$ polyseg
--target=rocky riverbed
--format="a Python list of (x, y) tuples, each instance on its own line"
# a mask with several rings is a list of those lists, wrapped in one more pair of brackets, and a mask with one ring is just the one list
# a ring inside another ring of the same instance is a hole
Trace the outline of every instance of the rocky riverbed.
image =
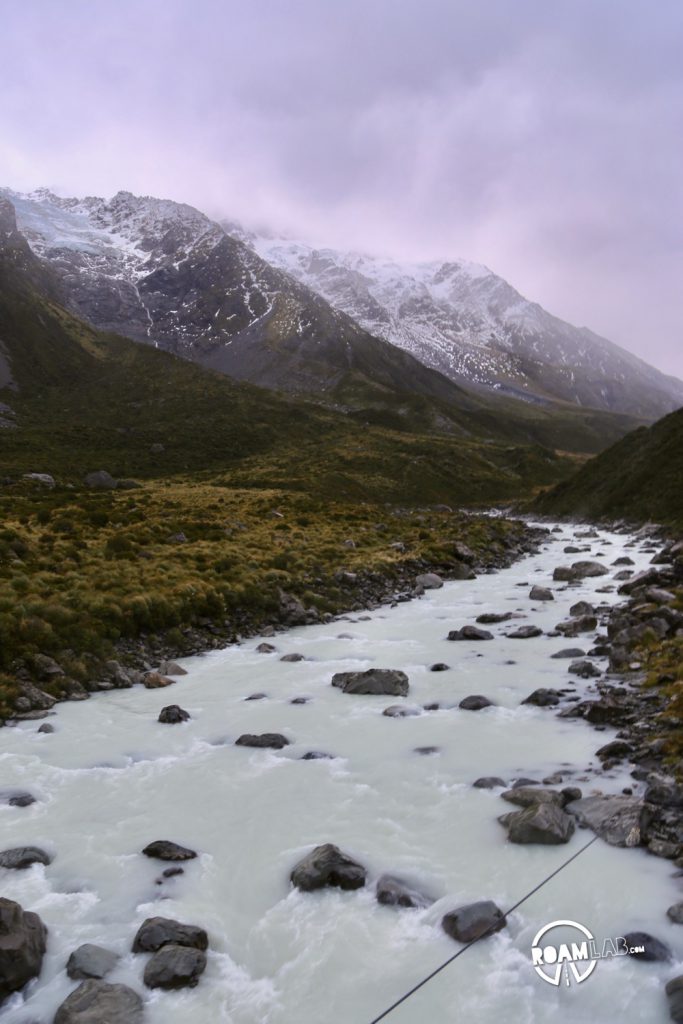
[[(45, 708), (0, 733), (2, 767), (0, 889), (2, 925), (20, 953), (20, 972), (6, 983), (0, 1018), (8, 1024), (146, 1021), (152, 1024), (213, 1020), (234, 1024), (369, 1020), (464, 942), (489, 936), (395, 1013), (395, 1021), (448, 1020), (455, 1000), (463, 1017), (479, 1021), (667, 1021), (680, 1000), (683, 947), (679, 789), (660, 738), (663, 693), (642, 687), (636, 650), (645, 628), (671, 636), (681, 627), (666, 588), (678, 583), (678, 554), (647, 536), (563, 525), (529, 536), (527, 557), (502, 571), (444, 583), (427, 568), (391, 594), (395, 605), (356, 610), (339, 620), (266, 632), (233, 646), (171, 664), (149, 659), (138, 668), (147, 686), (114, 686), (90, 699)], [(601, 962), (588, 983), (554, 989), (536, 976), (529, 957), (533, 936), (548, 921), (581, 921), (596, 937), (627, 936), (646, 953)], [(594, 835), (601, 838), (518, 910), (504, 912)]]

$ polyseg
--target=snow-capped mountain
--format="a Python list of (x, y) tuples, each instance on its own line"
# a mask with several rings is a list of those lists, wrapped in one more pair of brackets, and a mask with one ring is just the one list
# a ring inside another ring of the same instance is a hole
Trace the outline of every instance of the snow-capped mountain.
[(225, 228), (250, 245), (264, 259), (295, 277), (353, 318), (368, 331), (391, 342), (452, 379), (482, 385), (532, 400), (558, 399), (584, 406), (634, 413), (650, 419), (683, 405), (683, 383), (662, 374), (636, 357), (585, 328), (577, 328), (551, 315), (536, 303), (528, 301), (510, 285), (485, 266), (461, 260), (445, 262), (402, 263), (357, 253), (314, 248), (305, 243), (255, 234), (229, 223)]

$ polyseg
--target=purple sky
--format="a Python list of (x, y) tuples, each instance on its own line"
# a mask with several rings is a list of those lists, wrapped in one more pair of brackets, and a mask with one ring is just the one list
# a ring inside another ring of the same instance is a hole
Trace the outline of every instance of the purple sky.
[(241, 0), (32, 0), (3, 7), (0, 122), (0, 183), (21, 190), (46, 184), (62, 194), (112, 194), (121, 188), (190, 202), (206, 212), (295, 232), (313, 241), (409, 258), (462, 257), (486, 263), (528, 296), (573, 323), (590, 326), (667, 371), (683, 376), (683, 257), (683, 4), (678, 0), (566, 0)]

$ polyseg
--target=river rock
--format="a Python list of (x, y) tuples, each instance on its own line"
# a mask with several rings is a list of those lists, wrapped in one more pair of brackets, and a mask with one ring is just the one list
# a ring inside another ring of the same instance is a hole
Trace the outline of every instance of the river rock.
[(271, 733), (258, 734), (260, 735), (248, 734), (242, 734), (236, 741), (234, 745), (258, 748), (281, 749), (290, 744), (290, 742), (286, 737), (281, 734)]
[(0, 867), (8, 869), (21, 870), (25, 869), (36, 863), (47, 865), (51, 863), (52, 857), (40, 848), (33, 846), (27, 846), (25, 847), (13, 848), (0, 852)]
[(157, 721), (164, 724), (179, 724), (192, 718), (188, 712), (177, 705), (170, 705), (162, 708)]
[(158, 840), (152, 842), (145, 847), (142, 851), (144, 855), (150, 858), (173, 862), (184, 861), (196, 858), (197, 854), (195, 851), (168, 840)]
[(206, 955), (202, 950), (181, 945), (173, 944), (167, 944), (154, 954), (145, 967), (143, 979), (145, 984), (148, 988), (170, 990), (196, 986), (206, 967), (207, 961)]
[(366, 880), (366, 869), (345, 854), (334, 844), (325, 844), (317, 847), (304, 857), (293, 869), (290, 877), (294, 886), (304, 891), (311, 891), (325, 887), (336, 887), (346, 890), (352, 890), (364, 887)]
[(634, 565), (634, 560), (627, 556), (620, 556), (611, 564), (615, 566)]
[(683, 902), (679, 902), (674, 904), (667, 909), (667, 917), (674, 923), (679, 924), (683, 924)]
[(579, 824), (592, 830), (610, 845), (622, 847), (632, 847), (641, 844), (640, 818), (643, 807), (643, 801), (633, 796), (620, 795), (595, 795), (573, 801), (567, 805), (567, 811), (576, 818)]
[(305, 660), (305, 655), (298, 653), (291, 653), (289, 654), (283, 655), (280, 659), (281, 662), (290, 663), (296, 663)]
[(103, 947), (94, 944), (86, 943), (74, 950), (69, 957), (66, 967), (66, 973), (72, 980), (82, 980), (90, 978), (102, 980), (114, 967), (120, 958), (117, 954)]
[(421, 708), (413, 706), (391, 705), (383, 710), (382, 715), (388, 717), (397, 718), (412, 717), (420, 715), (423, 712)]
[(430, 672), (440, 672), (449, 670), (450, 666), (444, 663), (436, 663), (430, 666)]
[(576, 675), (582, 678), (588, 678), (600, 676), (600, 669), (589, 660), (582, 659), (571, 662), (567, 671), (571, 674)]
[(587, 601), (583, 600), (578, 602), (577, 602), (570, 607), (569, 613), (571, 617), (576, 617), (595, 616), (595, 608)]
[(507, 638), (518, 639), (523, 639), (534, 638), (542, 635), (543, 631), (539, 627), (531, 625), (526, 625), (518, 628), (510, 633), (506, 634)]
[(47, 929), (38, 915), (24, 910), (18, 903), (0, 896), (0, 1002), (13, 993), (22, 989), (27, 982), (39, 975), (46, 949)]
[(482, 624), (499, 624), (510, 620), (515, 617), (515, 613), (511, 612), (504, 613), (483, 613), (476, 618), (476, 622)]
[(418, 575), (415, 580), (416, 587), (421, 587), (426, 590), (433, 589), (438, 589), (443, 587), (444, 583), (443, 579), (438, 574), (429, 572)]
[(190, 947), (201, 950), (206, 950), (208, 946), (208, 937), (206, 931), (201, 927), (182, 923), (174, 920), (161, 917), (153, 917), (145, 920), (137, 932), (133, 942), (132, 953), (156, 952), (164, 946), (171, 944)]
[(619, 761), (629, 757), (634, 753), (634, 746), (629, 742), (622, 739), (616, 739), (604, 745), (596, 751), (596, 756), (602, 761), (608, 760), (613, 761)]
[(494, 706), (493, 702), (483, 695), (469, 695), (462, 699), (459, 704), (459, 707), (464, 710), (473, 711), (481, 710), (487, 707)]
[(48, 723), (44, 723), (38, 728), (37, 732), (41, 734), (51, 734), (55, 732), (55, 728), (52, 724)]
[(528, 596), (533, 601), (554, 601), (554, 596), (552, 590), (536, 585), (534, 585), (531, 589)]
[(575, 574), (575, 578), (585, 578), (602, 576), (609, 574), (609, 569), (600, 562), (588, 560), (582, 560), (572, 563), (571, 568)]
[(27, 791), (9, 789), (11, 790), (0, 790), (0, 803), (4, 803), (14, 807), (26, 807), (35, 803), (36, 799), (32, 794)]
[(553, 706), (559, 704), (560, 700), (560, 694), (556, 689), (543, 688), (539, 688), (535, 690), (526, 698), (520, 703), (524, 704), (528, 704), (540, 707)]
[(448, 632), (447, 640), (452, 641), (478, 641), (493, 640), (493, 635), (489, 631), (483, 630), (471, 625), (464, 625), (461, 629)]
[(401, 879), (388, 875), (382, 875), (378, 881), (376, 887), (376, 898), (378, 903), (387, 906), (395, 906), (409, 908), (423, 908), (428, 906), (434, 901), (424, 894), (413, 888)]
[(379, 695), (406, 696), (409, 689), (409, 683), (408, 676), (400, 670), (373, 669), (360, 672), (346, 672), (336, 673), (332, 678), (331, 685), (339, 688), (345, 693), (356, 695)]
[(476, 780), (472, 784), (474, 788), (487, 789), (500, 788), (505, 787), (506, 781), (499, 777), (487, 776), (489, 777), (481, 777)]
[(267, 642), (261, 642), (255, 649), (256, 653), (265, 654), (272, 653), (276, 652), (277, 648), (273, 645)]
[(99, 980), (89, 979), (81, 983), (64, 1001), (57, 1010), (53, 1024), (143, 1024), (143, 1007), (142, 998), (133, 990), (124, 984), (111, 984)]
[(174, 679), (163, 675), (159, 672), (153, 671), (149, 671), (143, 677), (143, 686), (148, 689), (164, 688), (174, 683)]
[(442, 919), (442, 928), (452, 938), (463, 943), (469, 943), (491, 935), (505, 927), (506, 923), (506, 917), (494, 902), (486, 900), (460, 907), (446, 914)]
[(666, 984), (665, 989), (668, 1001), (670, 1018), (677, 1024), (682, 1024), (683, 1020), (683, 974), (672, 979)]
[(538, 803), (549, 803), (561, 807), (564, 805), (564, 798), (561, 792), (551, 789), (538, 786), (516, 786), (501, 794), (502, 798), (509, 802), (522, 807), (528, 807)]
[(522, 810), (504, 815), (497, 819), (508, 829), (508, 838), (512, 843), (554, 845), (567, 843), (575, 831), (575, 820), (556, 804), (548, 802), (537, 802)]
[(188, 674), (187, 670), (185, 669), (176, 662), (171, 660), (166, 660), (161, 662), (158, 669), (159, 673), (165, 676), (184, 676)]
[(574, 659), (584, 657), (586, 653), (585, 651), (579, 648), (565, 648), (551, 655), (551, 659)]
[(571, 567), (565, 566), (560, 566), (555, 568), (553, 575), (553, 580), (556, 581), (569, 582), (578, 578), (576, 572)]
[(646, 932), (638, 931), (625, 933), (623, 937), (629, 949), (638, 946), (644, 946), (644, 952), (628, 954), (634, 959), (646, 962), (666, 962), (672, 960), (672, 954), (670, 949), (667, 944)]

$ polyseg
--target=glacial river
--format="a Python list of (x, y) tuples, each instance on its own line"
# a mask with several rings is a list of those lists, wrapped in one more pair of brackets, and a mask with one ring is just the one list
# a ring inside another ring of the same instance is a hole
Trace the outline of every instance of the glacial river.
[[(1, 1024), (51, 1024), (56, 1008), (75, 986), (63, 971), (70, 951), (86, 941), (105, 945), (123, 957), (108, 980), (125, 982), (144, 995), (148, 1024), (365, 1024), (459, 947), (439, 928), (442, 915), (458, 905), (488, 898), (507, 909), (591, 837), (580, 829), (566, 846), (513, 846), (496, 818), (513, 808), (494, 790), (474, 789), (470, 783), (481, 775), (541, 779), (559, 770), (586, 795), (637, 786), (625, 770), (596, 776), (595, 749), (615, 735), (519, 702), (537, 687), (591, 689), (550, 654), (570, 645), (590, 649), (592, 637), (509, 640), (503, 634), (523, 623), (552, 629), (578, 600), (617, 602), (617, 593), (596, 594), (611, 578), (586, 579), (578, 588), (552, 582), (553, 567), (590, 556), (608, 564), (628, 553), (642, 569), (652, 557), (628, 537), (600, 531), (600, 540), (576, 541), (574, 528), (564, 526), (540, 552), (499, 573), (449, 584), (410, 603), (276, 635), (274, 655), (255, 653), (261, 638), (182, 662), (189, 673), (165, 690), (128, 689), (100, 694), (85, 702), (57, 705), (53, 734), (38, 734), (38, 721), (0, 730), (0, 786), (31, 790), (38, 801), (28, 808), (0, 806), (1, 849), (33, 843), (54, 854), (53, 863), (20, 872), (0, 869), (0, 893), (39, 913), (50, 931), (41, 977), (0, 1009)], [(669, 923), (665, 909), (683, 896), (673, 865), (639, 850), (615, 849), (600, 840), (509, 917), (507, 928), (473, 947), (389, 1017), (389, 1024), (502, 1024), (664, 1024), (668, 1019), (663, 983), (683, 970), (683, 927)], [(662, 965), (622, 957), (601, 962), (585, 983), (553, 987), (540, 979), (531, 966), (530, 945), (540, 927), (558, 918), (581, 922), (600, 940), (640, 928), (670, 944), (676, 961)], [(155, 914), (201, 925), (210, 933), (209, 963), (197, 989), (149, 993), (141, 982), (146, 957), (129, 953), (133, 937), (142, 920)], [(291, 867), (316, 844), (334, 842), (369, 869), (366, 889), (305, 894), (289, 886)], [(403, 669), (411, 679), (407, 705), (442, 704), (442, 709), (400, 719), (382, 716), (382, 709), (402, 699), (347, 695), (329, 684), (334, 672), (372, 667)], [(377, 905), (372, 886), (382, 872), (400, 876), (435, 898), (426, 910), (401, 910)], [(143, 847), (154, 839), (171, 839), (200, 852), (180, 876), (156, 884), (165, 865), (140, 855)], [(488, 627), (496, 639), (488, 642), (447, 642), (444, 636), (482, 613), (519, 610), (527, 618)], [(284, 732), (292, 744), (278, 752), (233, 746), (240, 733)], [(159, 709), (174, 702), (191, 712), (191, 722), (172, 726), (157, 723)], [(474, 693), (487, 695), (497, 706), (474, 713), (458, 709), (460, 698)], [(553, 587), (555, 602), (532, 603), (528, 583)], [(590, 545), (590, 554), (563, 555), (567, 543)], [(311, 750), (331, 753), (333, 759), (301, 760)], [(282, 663), (282, 654), (304, 653), (305, 661)], [(429, 672), (433, 662), (447, 662), (450, 671)], [(430, 756), (415, 752), (418, 747), (438, 747)], [(267, 699), (245, 701), (254, 692), (267, 693)]]

